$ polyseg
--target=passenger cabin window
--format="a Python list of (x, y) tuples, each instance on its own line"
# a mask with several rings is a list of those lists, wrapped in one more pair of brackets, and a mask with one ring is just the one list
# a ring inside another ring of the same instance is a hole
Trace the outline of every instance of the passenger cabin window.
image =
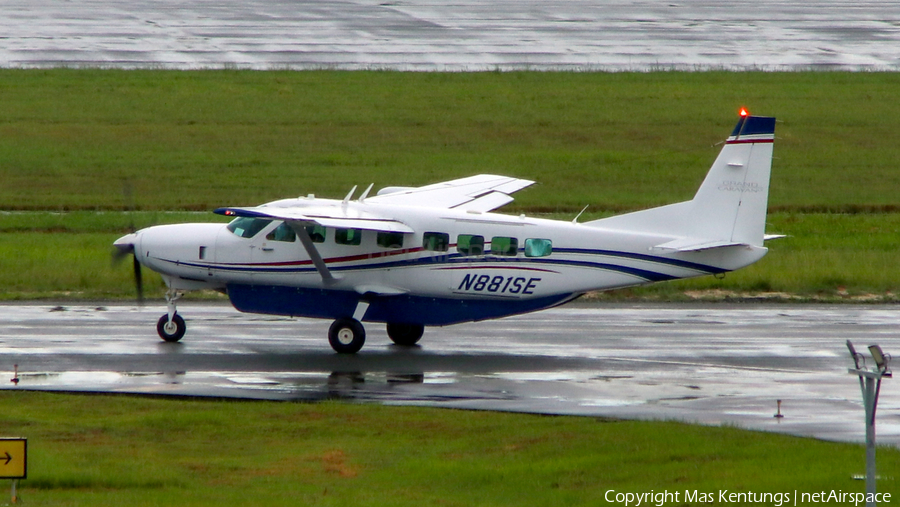
[(292, 228), (287, 223), (283, 223), (266, 236), (266, 239), (271, 241), (290, 242), (294, 242), (296, 239), (296, 235)]
[(425, 250), (445, 252), (449, 250), (449, 234), (434, 232), (425, 232), (423, 236), (423, 249)]
[(470, 256), (484, 255), (484, 237), (477, 235), (458, 235), (457, 240), (457, 250), (461, 255)]
[(311, 239), (313, 243), (324, 243), (326, 235), (326, 231), (325, 227), (317, 224), (305, 226), (307, 232)]
[(491, 241), (491, 254), (502, 256), (516, 256), (518, 251), (517, 238), (501, 237), (493, 237)]
[(378, 246), (386, 248), (403, 248), (404, 237), (403, 233), (391, 232), (377, 232), (376, 242)]
[(538, 257), (549, 256), (552, 252), (552, 242), (548, 239), (525, 239), (524, 251), (525, 257)]
[(345, 228), (337, 228), (335, 231), (335, 243), (345, 245), (350, 245), (357, 246), (361, 244), (361, 239), (362, 233), (361, 229)]
[(248, 217), (241, 217), (234, 220), (228, 224), (227, 228), (236, 235), (243, 238), (252, 238), (272, 222), (272, 220)]

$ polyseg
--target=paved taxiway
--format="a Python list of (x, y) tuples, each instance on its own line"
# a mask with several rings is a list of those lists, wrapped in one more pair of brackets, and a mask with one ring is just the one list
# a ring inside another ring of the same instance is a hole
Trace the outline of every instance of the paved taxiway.
[[(325, 337), (329, 322), (241, 314), (223, 304), (182, 304), (179, 309), (188, 321), (188, 335), (181, 344), (166, 344), (157, 339), (154, 325), (164, 307), (0, 305), (0, 372), (3, 388), (239, 397), (280, 400), (344, 399), (397, 404), (630, 418), (656, 418), (720, 424), (836, 440), (864, 441), (864, 421), (858, 379), (846, 372), (851, 363), (844, 340), (851, 339), (861, 348), (877, 342), (888, 352), (900, 350), (900, 310), (888, 306), (688, 305), (571, 305), (549, 311), (494, 321), (428, 329), (420, 347), (408, 349), (391, 345), (381, 325), (369, 324), (367, 346), (355, 357), (333, 354)], [(879, 443), (900, 445), (900, 385), (887, 378), (882, 390), (877, 419)], [(19, 364), (19, 385), (7, 382)], [(784, 418), (773, 418), (780, 398)]]
[(123, 67), (297, 69), (319, 68), (424, 70), (563, 69), (571, 70), (736, 69), (786, 70), (816, 68), (859, 70), (900, 70), (897, 48), (900, 43), (900, 3), (893, 0), (842, 1), (838, 0), (757, 0), (751, 4), (732, 0), (655, 1), (617, 0), (458, 0), (448, 2), (429, 0), (200, 0), (155, 0), (68, 2), (56, 0), (4, 0), (0, 23), (0, 67), (95, 66)]

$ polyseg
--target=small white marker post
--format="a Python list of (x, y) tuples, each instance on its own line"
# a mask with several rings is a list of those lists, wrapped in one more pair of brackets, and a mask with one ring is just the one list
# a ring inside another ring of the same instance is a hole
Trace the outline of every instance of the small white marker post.
[(874, 499), (876, 492), (875, 425), (875, 419), (878, 397), (880, 393), (881, 381), (883, 377), (893, 377), (889, 367), (891, 356), (884, 354), (879, 345), (872, 345), (868, 347), (876, 364), (876, 368), (870, 369), (865, 368), (865, 357), (857, 352), (851, 341), (847, 340), (846, 344), (854, 361), (855, 368), (849, 369), (849, 373), (858, 375), (865, 409), (866, 425), (866, 497), (874, 501), (867, 501), (867, 507), (875, 507)]

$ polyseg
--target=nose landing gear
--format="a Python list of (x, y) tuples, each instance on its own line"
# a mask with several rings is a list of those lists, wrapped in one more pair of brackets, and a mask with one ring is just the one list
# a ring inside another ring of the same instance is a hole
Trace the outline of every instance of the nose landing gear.
[(171, 290), (166, 293), (166, 297), (168, 312), (161, 317), (157, 324), (157, 330), (159, 335), (164, 341), (172, 343), (177, 342), (183, 337), (186, 331), (186, 324), (183, 318), (177, 314), (177, 310), (175, 302), (184, 294), (180, 292)]
[(164, 341), (172, 343), (177, 342), (183, 337), (186, 331), (186, 324), (183, 318), (175, 313), (170, 321), (168, 314), (164, 314), (159, 320), (157, 324), (157, 330), (159, 335)]
[[(332, 348), (339, 354), (355, 354), (364, 346), (366, 338), (366, 331), (361, 321), (364, 316), (369, 305), (367, 301), (360, 301), (352, 317), (344, 317), (335, 320), (330, 327), (328, 334), (328, 339)], [(180, 341), (186, 333), (186, 322), (177, 312), (176, 301), (183, 296), (183, 292), (172, 289), (166, 293), (167, 313), (161, 316), (157, 323), (157, 331), (161, 339), (166, 342), (173, 343)], [(387, 334), (396, 345), (411, 347), (418, 343), (424, 333), (424, 326), (420, 324), (412, 324), (389, 322), (387, 326)]]

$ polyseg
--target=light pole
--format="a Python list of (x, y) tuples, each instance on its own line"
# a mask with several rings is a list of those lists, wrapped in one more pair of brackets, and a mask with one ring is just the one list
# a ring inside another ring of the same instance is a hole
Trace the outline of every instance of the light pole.
[(867, 507), (875, 505), (874, 499), (876, 492), (875, 427), (875, 416), (882, 377), (893, 377), (889, 367), (891, 356), (883, 353), (879, 345), (872, 345), (868, 347), (876, 366), (870, 369), (866, 368), (865, 356), (857, 352), (851, 341), (847, 340), (846, 344), (854, 361), (855, 368), (849, 369), (849, 373), (856, 374), (859, 378), (865, 408), (866, 424), (866, 486), (867, 500), (872, 498), (872, 502), (867, 502)]

